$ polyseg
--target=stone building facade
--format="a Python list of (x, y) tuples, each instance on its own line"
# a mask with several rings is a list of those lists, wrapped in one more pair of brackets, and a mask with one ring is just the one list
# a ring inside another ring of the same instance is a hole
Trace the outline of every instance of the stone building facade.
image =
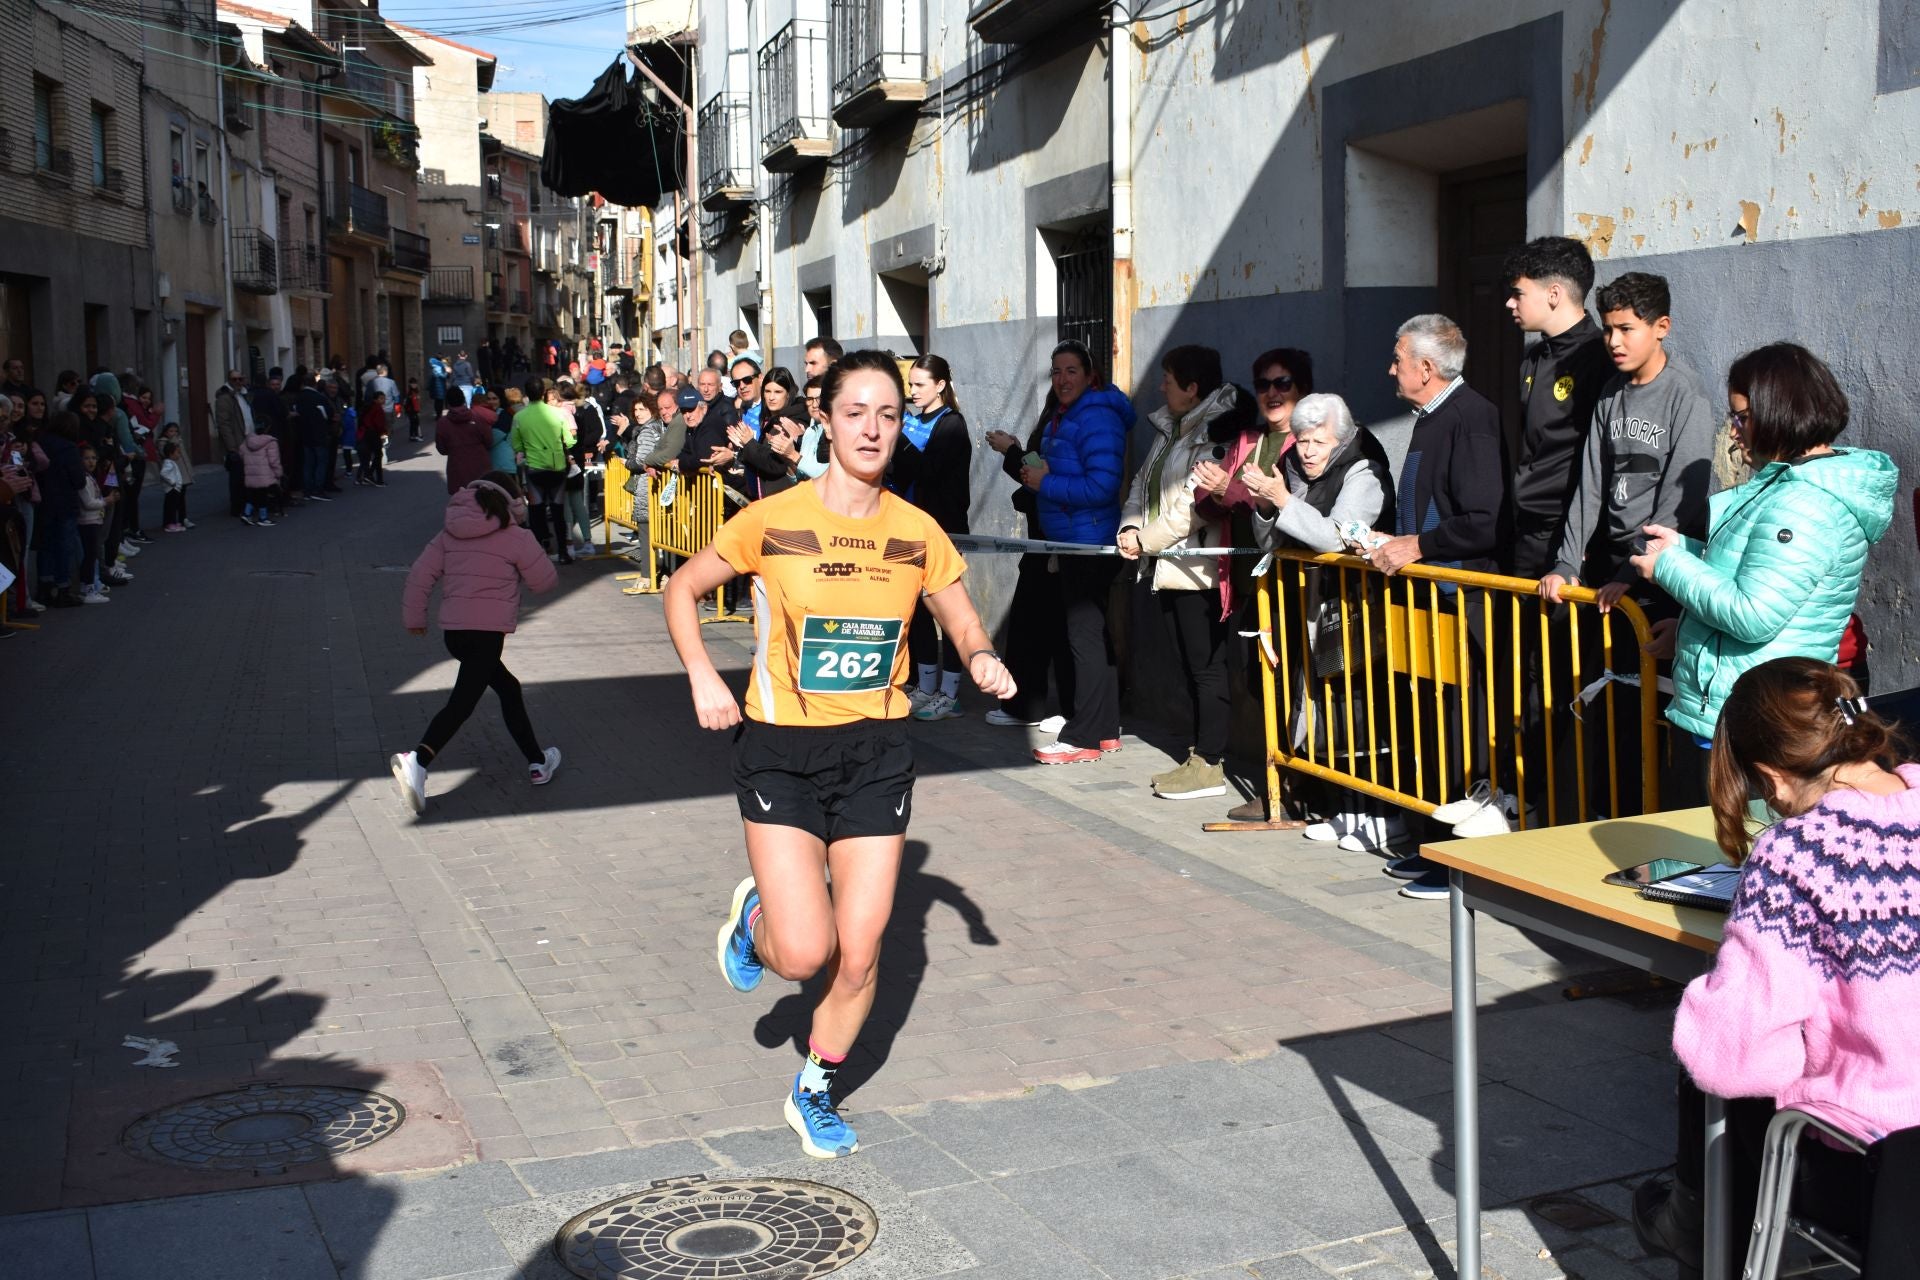
[[(1605, 0), (1427, 3), (1107, 6), (1084, 0), (702, 0), (698, 5), (703, 344), (746, 326), (783, 362), (813, 333), (946, 356), (971, 423), (1023, 429), (1039, 407), (1047, 351), (1063, 334), (1088, 338), (1145, 411), (1156, 406), (1159, 356), (1179, 342), (1215, 345), (1237, 378), (1261, 349), (1288, 344), (1313, 351), (1320, 388), (1338, 392), (1395, 447), (1406, 429), (1385, 370), (1396, 324), (1417, 311), (1453, 313), (1471, 336), (1470, 383), (1511, 405), (1521, 338), (1504, 316), (1499, 260), (1507, 246), (1543, 233), (1575, 234), (1591, 246), (1602, 281), (1630, 269), (1665, 274), (1675, 296), (1673, 352), (1714, 388), (1737, 352), (1775, 337), (1799, 340), (1832, 361), (1855, 405), (1847, 440), (1920, 464), (1911, 433), (1920, 387), (1899, 375), (1914, 337), (1905, 306), (1920, 260), (1913, 158), (1920, 129), (1920, 22), (1904, 4), (1728, 8), (1711, 0), (1628, 7)], [(1920, 647), (1907, 640), (1916, 544), (1904, 514), (1870, 565), (1861, 610), (1882, 651), (1874, 675), (1899, 687), (1920, 681)], [(975, 529), (1011, 533), (1017, 524), (991, 454), (975, 451)], [(988, 563), (977, 574), (990, 605), (1001, 598), (1008, 567)]]

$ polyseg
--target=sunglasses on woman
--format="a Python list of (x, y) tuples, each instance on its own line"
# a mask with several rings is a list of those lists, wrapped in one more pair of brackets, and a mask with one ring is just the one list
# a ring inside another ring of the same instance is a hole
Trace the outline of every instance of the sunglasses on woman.
[(1294, 379), (1289, 375), (1281, 375), (1273, 378), (1262, 378), (1256, 377), (1253, 381), (1253, 388), (1257, 394), (1264, 394), (1270, 391), (1283, 391), (1290, 390), (1294, 385)]

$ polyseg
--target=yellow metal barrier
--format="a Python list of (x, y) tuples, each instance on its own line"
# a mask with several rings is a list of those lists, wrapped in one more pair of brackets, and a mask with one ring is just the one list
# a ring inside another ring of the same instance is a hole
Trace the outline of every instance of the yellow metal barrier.
[[(1565, 621), (1559, 623), (1531, 580), (1412, 564), (1391, 578), (1354, 556), (1282, 550), (1256, 584), (1269, 815), (1280, 816), (1282, 770), (1292, 770), (1419, 813), (1430, 813), (1481, 779), (1515, 797), (1521, 829), (1659, 809), (1656, 661), (1646, 653), (1649, 623), (1631, 599), (1621, 599), (1609, 614), (1598, 614), (1593, 589), (1567, 588)], [(1540, 721), (1526, 741), (1526, 638), (1537, 625)], [(1613, 672), (1640, 678), (1630, 700), (1616, 707), (1616, 682), (1608, 680), (1579, 714), (1568, 707), (1593, 681)], [(1631, 634), (1627, 671), (1616, 665), (1616, 625)], [(1260, 823), (1215, 823), (1208, 830), (1263, 829)], [(1570, 774), (1564, 768), (1565, 736), (1574, 751)], [(1639, 795), (1632, 794), (1632, 773), (1638, 771)]]
[[(635, 585), (623, 589), (627, 595), (657, 594), (661, 589), (660, 554), (666, 553), (688, 558), (709, 546), (728, 513), (724, 478), (716, 472), (701, 470), (689, 480), (672, 471), (660, 471), (647, 478), (644, 574), (618, 575), (620, 580), (635, 580)], [(607, 475), (606, 522), (609, 528), (615, 523), (639, 531), (634, 515), (634, 496), (625, 493), (624, 482), (629, 474), (623, 463), (618, 458), (609, 462)], [(702, 618), (703, 623), (750, 622), (752, 618), (731, 608), (726, 585), (715, 591), (715, 615)]]

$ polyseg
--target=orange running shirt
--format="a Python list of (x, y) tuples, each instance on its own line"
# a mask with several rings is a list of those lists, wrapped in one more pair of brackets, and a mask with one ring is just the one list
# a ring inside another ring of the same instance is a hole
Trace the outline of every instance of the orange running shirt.
[(877, 515), (861, 520), (832, 513), (821, 503), (814, 482), (807, 482), (746, 507), (723, 524), (712, 545), (737, 572), (754, 575), (756, 650), (745, 714), (767, 724), (827, 726), (908, 716), (910, 706), (902, 690), (909, 677), (907, 631), (922, 592), (936, 593), (960, 579), (966, 564), (945, 533), (922, 510), (884, 491)]

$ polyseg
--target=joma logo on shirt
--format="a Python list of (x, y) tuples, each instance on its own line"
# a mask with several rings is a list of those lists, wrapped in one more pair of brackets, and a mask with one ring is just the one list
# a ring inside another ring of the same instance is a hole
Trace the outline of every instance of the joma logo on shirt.
[(877, 545), (874, 540), (839, 536), (834, 536), (829, 539), (829, 547), (872, 551), (877, 549)]
[(1654, 448), (1663, 447), (1667, 427), (1634, 416), (1616, 420), (1610, 426), (1610, 439), (1617, 441), (1624, 437), (1630, 440), (1640, 441)]

